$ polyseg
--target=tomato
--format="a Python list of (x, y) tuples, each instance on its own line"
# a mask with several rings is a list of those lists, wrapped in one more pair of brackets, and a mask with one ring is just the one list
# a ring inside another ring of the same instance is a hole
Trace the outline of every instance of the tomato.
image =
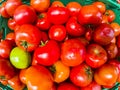
[(70, 1), (72, 2), (68, 2), (66, 5), (66, 8), (68, 8), (70, 12), (70, 16), (78, 16), (79, 12), (82, 7), (83, 6), (79, 3), (74, 1)]
[(51, 24), (48, 20), (47, 13), (43, 12), (42, 14), (41, 12), (38, 16), (38, 19), (36, 23), (36, 26), (41, 30), (48, 30), (50, 28)]
[(85, 63), (83, 63), (79, 65), (71, 68), (70, 77), (71, 82), (72, 82), (76, 85), (80, 87), (84, 87), (88, 85), (92, 82), (93, 76), (93, 72), (90, 66), (89, 66)]
[(100, 24), (102, 20), (102, 13), (100, 12), (98, 8), (93, 5), (86, 5), (82, 7), (79, 13), (78, 18), (79, 23), (83, 25), (88, 24), (94, 24), (92, 25), (96, 24)]
[(108, 61), (106, 60), (108, 59), (106, 50), (101, 46), (98, 44), (89, 44), (87, 47), (87, 49), (86, 53), (87, 51), (85, 60), (88, 65), (93, 68), (97, 68), (101, 66)]
[(77, 17), (70, 17), (67, 22), (66, 24), (66, 28), (69, 35), (74, 36), (80, 36), (84, 34), (85, 32), (85, 28), (81, 25), (78, 23)]
[(30, 5), (38, 12), (42, 12), (46, 11), (49, 7), (50, 3), (50, 0), (30, 0)]
[(114, 11), (112, 10), (106, 10), (104, 14), (106, 17), (107, 15), (108, 22), (113, 22), (115, 20), (116, 16)]
[(19, 78), (19, 75), (18, 74), (16, 75), (12, 78), (8, 80), (8, 84), (13, 88), (11, 89), (18, 90), (23, 90), (25, 88), (25, 84), (22, 83)]
[(14, 19), (13, 18), (9, 18), (8, 23), (7, 22), (9, 29), (14, 30), (15, 29), (16, 23)]
[(40, 43), (41, 41), (42, 35), (41, 37), (41, 32), (36, 26), (29, 24), (23, 24), (25, 25), (21, 25), (17, 31), (15, 33), (15, 39), (16, 45), (24, 50), (25, 50), (29, 52), (30, 52), (36, 49)]
[(29, 66), (31, 67), (27, 68), (25, 75), (26, 79), (26, 83), (28, 90), (44, 90), (42, 89), (46, 90), (50, 90), (52, 88), (53, 84), (53, 78), (50, 72), (46, 67), (39, 65), (32, 65), (34, 66)]
[(0, 59), (0, 81), (2, 83), (1, 81), (5, 81), (4, 82), (6, 81), (7, 84), (7, 80), (8, 80), (15, 76), (16, 72), (16, 69), (12, 66), (8, 59)]
[(80, 64), (84, 61), (86, 52), (85, 46), (81, 43), (82, 42), (78, 40), (80, 39), (69, 39), (64, 42), (63, 43), (61, 47), (61, 60), (65, 65), (70, 66), (76, 66)]
[(77, 39), (85, 46), (89, 45), (90, 42), (84, 37), (82, 37), (82, 36)]
[[(30, 53), (25, 51), (18, 47), (14, 47), (10, 53), (10, 61), (11, 63), (15, 68), (22, 69), (26, 68), (30, 65), (31, 61), (31, 57)], [(24, 62), (24, 63), (23, 64), (23, 62)]]
[(102, 90), (102, 86), (97, 83), (94, 81), (92, 81), (89, 85), (85, 87), (81, 87), (80, 90)]
[(119, 35), (120, 33), (120, 25), (118, 23), (114, 22), (113, 22), (109, 25), (113, 28), (115, 35), (115, 37)]
[(66, 29), (64, 25), (54, 25), (50, 27), (49, 32), (48, 31), (49, 38), (57, 41), (63, 41), (65, 39), (66, 35)]
[(59, 83), (60, 83), (68, 79), (69, 78), (70, 68), (71, 67), (64, 65), (60, 60), (56, 62), (51, 66), (53, 67), (50, 67), (50, 69), (53, 73), (53, 78), (54, 82)]
[(46, 45), (40, 46), (34, 51), (34, 56), (33, 56), (36, 61), (37, 59), (38, 64), (44, 65), (47, 66), (53, 65), (59, 58), (60, 56), (60, 48), (58, 44), (55, 40), (49, 40), (49, 41), (44, 44)]
[(120, 35), (118, 35), (116, 42), (117, 43), (117, 47), (120, 48)]
[(47, 14), (48, 12), (48, 20), (53, 24), (62, 24), (66, 23), (69, 18), (69, 14), (70, 16), (69, 11), (67, 8), (63, 7), (51, 7), (49, 8)]
[(19, 77), (20, 81), (24, 84), (26, 84), (26, 79), (25, 74), (27, 69), (21, 69), (19, 73)]
[(22, 1), (20, 0), (7, 0), (6, 2), (5, 9), (7, 13), (11, 16), (13, 16), (15, 10), (18, 6), (22, 5)]
[(101, 45), (105, 45), (109, 44), (114, 37), (114, 31), (112, 27), (108, 24), (103, 23), (99, 25), (95, 30), (93, 34), (93, 37), (94, 41)]
[[(16, 24), (20, 25), (25, 24), (30, 24), (35, 22), (37, 18), (36, 12), (35, 11), (31, 6), (25, 5), (20, 5), (20, 6), (16, 8), (13, 15), (13, 19), (15, 20)], [(35, 17), (33, 18), (30, 17)]]
[(59, 84), (57, 88), (57, 90), (80, 90), (79, 87), (78, 87), (72, 83), (70, 82), (63, 82)]
[(116, 44), (115, 43), (111, 43), (105, 46), (105, 50), (107, 51), (108, 57), (109, 59), (113, 59), (117, 56), (118, 52), (118, 48)]
[(5, 18), (9, 18), (10, 17), (6, 10), (5, 11), (6, 0), (5, 3), (4, 1), (0, 7), (0, 15)]
[(103, 65), (97, 69), (96, 70), (94, 73), (94, 79), (99, 85), (110, 86), (114, 84), (115, 83), (116, 83), (118, 76), (118, 72), (117, 68), (113, 65), (109, 64), (105, 64)]
[(0, 42), (0, 56), (4, 58), (9, 58), (9, 55), (13, 47), (13, 45), (11, 41), (9, 40), (4, 40)]
[(41, 37), (42, 35), (41, 41), (45, 43), (46, 42), (49, 40), (49, 36), (48, 36), (47, 32), (41, 32)]
[(65, 5), (60, 1), (53, 1), (50, 7), (65, 7)]
[(105, 3), (98, 1), (91, 3), (98, 8), (102, 14), (104, 14), (106, 10), (106, 6)]

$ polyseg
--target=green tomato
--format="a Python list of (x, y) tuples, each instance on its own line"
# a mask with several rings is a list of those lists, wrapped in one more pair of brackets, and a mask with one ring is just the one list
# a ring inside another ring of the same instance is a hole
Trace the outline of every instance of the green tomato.
[(13, 66), (19, 69), (23, 69), (28, 67), (30, 65), (31, 61), (31, 57), (30, 53), (23, 50), (18, 47), (15, 47), (15, 49), (14, 47), (10, 53), (10, 61)]

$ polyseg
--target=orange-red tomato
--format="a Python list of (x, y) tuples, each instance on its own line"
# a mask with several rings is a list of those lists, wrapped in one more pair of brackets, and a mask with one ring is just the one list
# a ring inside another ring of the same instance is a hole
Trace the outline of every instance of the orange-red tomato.
[(51, 7), (65, 7), (65, 5), (60, 1), (53, 1), (51, 5)]
[(21, 69), (19, 74), (19, 78), (22, 83), (26, 84), (26, 79), (25, 74), (27, 69)]
[(52, 75), (49, 70), (45, 67), (40, 65), (32, 65), (34, 66), (30, 66), (26, 71), (25, 75), (26, 79), (26, 83), (28, 90), (44, 90), (42, 89), (46, 90), (50, 90), (52, 88), (53, 84), (53, 79)]

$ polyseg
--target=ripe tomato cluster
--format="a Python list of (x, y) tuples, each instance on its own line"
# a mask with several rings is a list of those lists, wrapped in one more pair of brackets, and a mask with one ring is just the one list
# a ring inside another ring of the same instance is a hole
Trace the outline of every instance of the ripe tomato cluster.
[(100, 90), (103, 88), (112, 88), (117, 84), (115, 83), (120, 83), (120, 63), (119, 59), (120, 55), (120, 25), (114, 21), (116, 17), (114, 11), (107, 9), (106, 10), (106, 6), (103, 2), (97, 1), (90, 4), (82, 6), (80, 3), (73, 1), (67, 3), (66, 5), (59, 0), (51, 2), (50, 0), (30, 0), (29, 5), (24, 3), (20, 0), (7, 0), (3, 2), (0, 8), (0, 15), (3, 17), (8, 19), (8, 26), (11, 32), (7, 34), (5, 39), (0, 41), (0, 82), (4, 85), (9, 85), (15, 90), (23, 90), (26, 86), (30, 90), (91, 90), (95, 89), (96, 90)]

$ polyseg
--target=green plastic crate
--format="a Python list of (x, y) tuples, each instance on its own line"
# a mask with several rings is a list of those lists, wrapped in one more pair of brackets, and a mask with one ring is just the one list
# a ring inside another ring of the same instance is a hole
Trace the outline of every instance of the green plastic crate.
[[(114, 11), (116, 15), (116, 19), (113, 21), (119, 23), (120, 25), (120, 4), (117, 3), (117, 0), (59, 0), (62, 2), (66, 5), (68, 2), (75, 1), (79, 2), (81, 5), (87, 5), (92, 3), (96, 1), (100, 1), (105, 3), (107, 9), (110, 9)], [(0, 16), (0, 32), (3, 32), (3, 36), (2, 39), (5, 39), (6, 34), (10, 32), (9, 27), (8, 29), (7, 22), (9, 20)], [(9, 86), (5, 86), (0, 83), (0, 90), (14, 90), (8, 85)], [(119, 85), (117, 82), (116, 85), (113, 89), (102, 89), (105, 90), (118, 90), (118, 88), (117, 88)], [(29, 1), (31, 0), (22, 0), (23, 3), (28, 4), (29, 4)], [(0, 5), (5, 1), (7, 0), (0, 0)], [(51, 4), (53, 1), (55, 0), (51, 0)], [(27, 88), (23, 89), (26, 90), (27, 90)]]

